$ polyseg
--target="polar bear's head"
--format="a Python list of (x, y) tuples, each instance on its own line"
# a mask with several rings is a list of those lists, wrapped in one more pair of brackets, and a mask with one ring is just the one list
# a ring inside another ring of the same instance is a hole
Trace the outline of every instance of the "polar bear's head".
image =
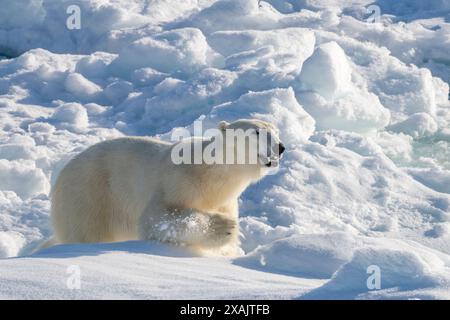
[(253, 119), (241, 119), (230, 123), (222, 120), (219, 124), (219, 128), (223, 134), (224, 140), (228, 150), (233, 150), (234, 159), (237, 163), (249, 165), (254, 165), (258, 167), (276, 167), (281, 156), (285, 148), (279, 137), (279, 132), (277, 128), (269, 122)]

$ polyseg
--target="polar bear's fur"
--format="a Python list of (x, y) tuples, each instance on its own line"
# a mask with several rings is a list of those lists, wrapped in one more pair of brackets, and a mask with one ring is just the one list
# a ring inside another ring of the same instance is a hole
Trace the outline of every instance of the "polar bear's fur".
[[(197, 138), (187, 139), (173, 144), (146, 137), (126, 137), (99, 143), (89, 148), (70, 161), (61, 172), (52, 191), (51, 214), (55, 235), (51, 243), (99, 242), (110, 242), (141, 239), (149, 239), (185, 245), (200, 250), (215, 249), (227, 246), (232, 249), (238, 245), (238, 197), (250, 184), (262, 178), (267, 171), (267, 164), (174, 164), (171, 157), (173, 148), (181, 143), (190, 144), (204, 144), (211, 140)], [(274, 136), (274, 140), (279, 143), (275, 128), (266, 122), (254, 120), (239, 120), (230, 124), (221, 121), (220, 129), (253, 128), (265, 128)], [(224, 145), (228, 144), (224, 138)]]

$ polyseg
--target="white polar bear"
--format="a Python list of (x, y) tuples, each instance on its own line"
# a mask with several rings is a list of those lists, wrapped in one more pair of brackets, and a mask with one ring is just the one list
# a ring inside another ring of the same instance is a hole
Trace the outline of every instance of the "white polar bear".
[[(268, 123), (264, 121), (243, 119), (230, 123), (222, 121), (219, 125), (218, 135), (211, 139), (189, 138), (173, 144), (146, 137), (129, 137), (116, 139), (99, 143), (89, 148), (70, 161), (60, 173), (51, 194), (51, 217), (55, 233), (53, 238), (45, 246), (60, 243), (93, 242), (111, 242), (128, 240), (147, 239), (184, 245), (200, 251), (228, 248), (223, 254), (231, 253), (238, 245), (238, 197), (252, 183), (262, 178), (285, 149), (278, 137), (278, 130)], [(244, 149), (247, 159), (250, 152), (257, 151), (258, 161), (254, 163), (224, 163), (176, 164), (173, 158), (184, 147), (189, 146), (194, 150), (199, 146), (203, 150), (216, 138), (224, 150), (213, 152), (227, 160), (226, 154), (238, 154), (238, 143), (232, 145), (228, 132), (237, 132), (233, 142), (241, 136), (244, 129), (246, 134), (258, 136), (263, 129), (270, 143), (265, 150), (259, 141), (256, 148), (247, 142)]]

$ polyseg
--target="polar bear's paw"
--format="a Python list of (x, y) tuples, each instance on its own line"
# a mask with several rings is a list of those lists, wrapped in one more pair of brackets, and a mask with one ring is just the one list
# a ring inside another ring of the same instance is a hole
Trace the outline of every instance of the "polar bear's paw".
[(206, 241), (212, 245), (222, 245), (227, 243), (232, 240), (233, 235), (235, 235), (237, 231), (237, 225), (236, 221), (222, 216), (217, 214), (209, 216), (209, 227), (207, 230), (207, 237)]
[(183, 244), (188, 245), (206, 247), (217, 247), (222, 246), (232, 241), (237, 233), (237, 225), (235, 221), (218, 214), (209, 214), (190, 209), (185, 211), (190, 211), (190, 214), (185, 217), (179, 225), (179, 229), (183, 230), (180, 234), (180, 239)]
[(190, 246), (209, 248), (219, 247), (234, 241), (237, 239), (238, 227), (236, 221), (218, 214), (211, 214), (191, 209), (185, 209), (176, 211), (163, 215), (160, 221), (153, 223), (149, 222), (150, 230), (146, 234), (146, 239), (156, 239), (160, 241)]

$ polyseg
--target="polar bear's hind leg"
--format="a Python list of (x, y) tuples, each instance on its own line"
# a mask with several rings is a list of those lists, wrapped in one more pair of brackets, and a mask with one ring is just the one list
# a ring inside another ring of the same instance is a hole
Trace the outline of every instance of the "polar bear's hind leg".
[[(108, 183), (108, 176), (106, 172), (100, 168), (94, 168), (81, 165), (75, 161), (74, 163), (68, 165), (60, 174), (52, 193), (52, 220), (55, 231), (56, 240), (61, 243), (86, 242), (112, 242), (127, 239), (132, 239), (131, 233), (129, 229), (132, 223), (128, 220), (130, 216), (124, 213), (119, 203), (112, 195)], [(96, 174), (93, 174), (95, 169)]]

